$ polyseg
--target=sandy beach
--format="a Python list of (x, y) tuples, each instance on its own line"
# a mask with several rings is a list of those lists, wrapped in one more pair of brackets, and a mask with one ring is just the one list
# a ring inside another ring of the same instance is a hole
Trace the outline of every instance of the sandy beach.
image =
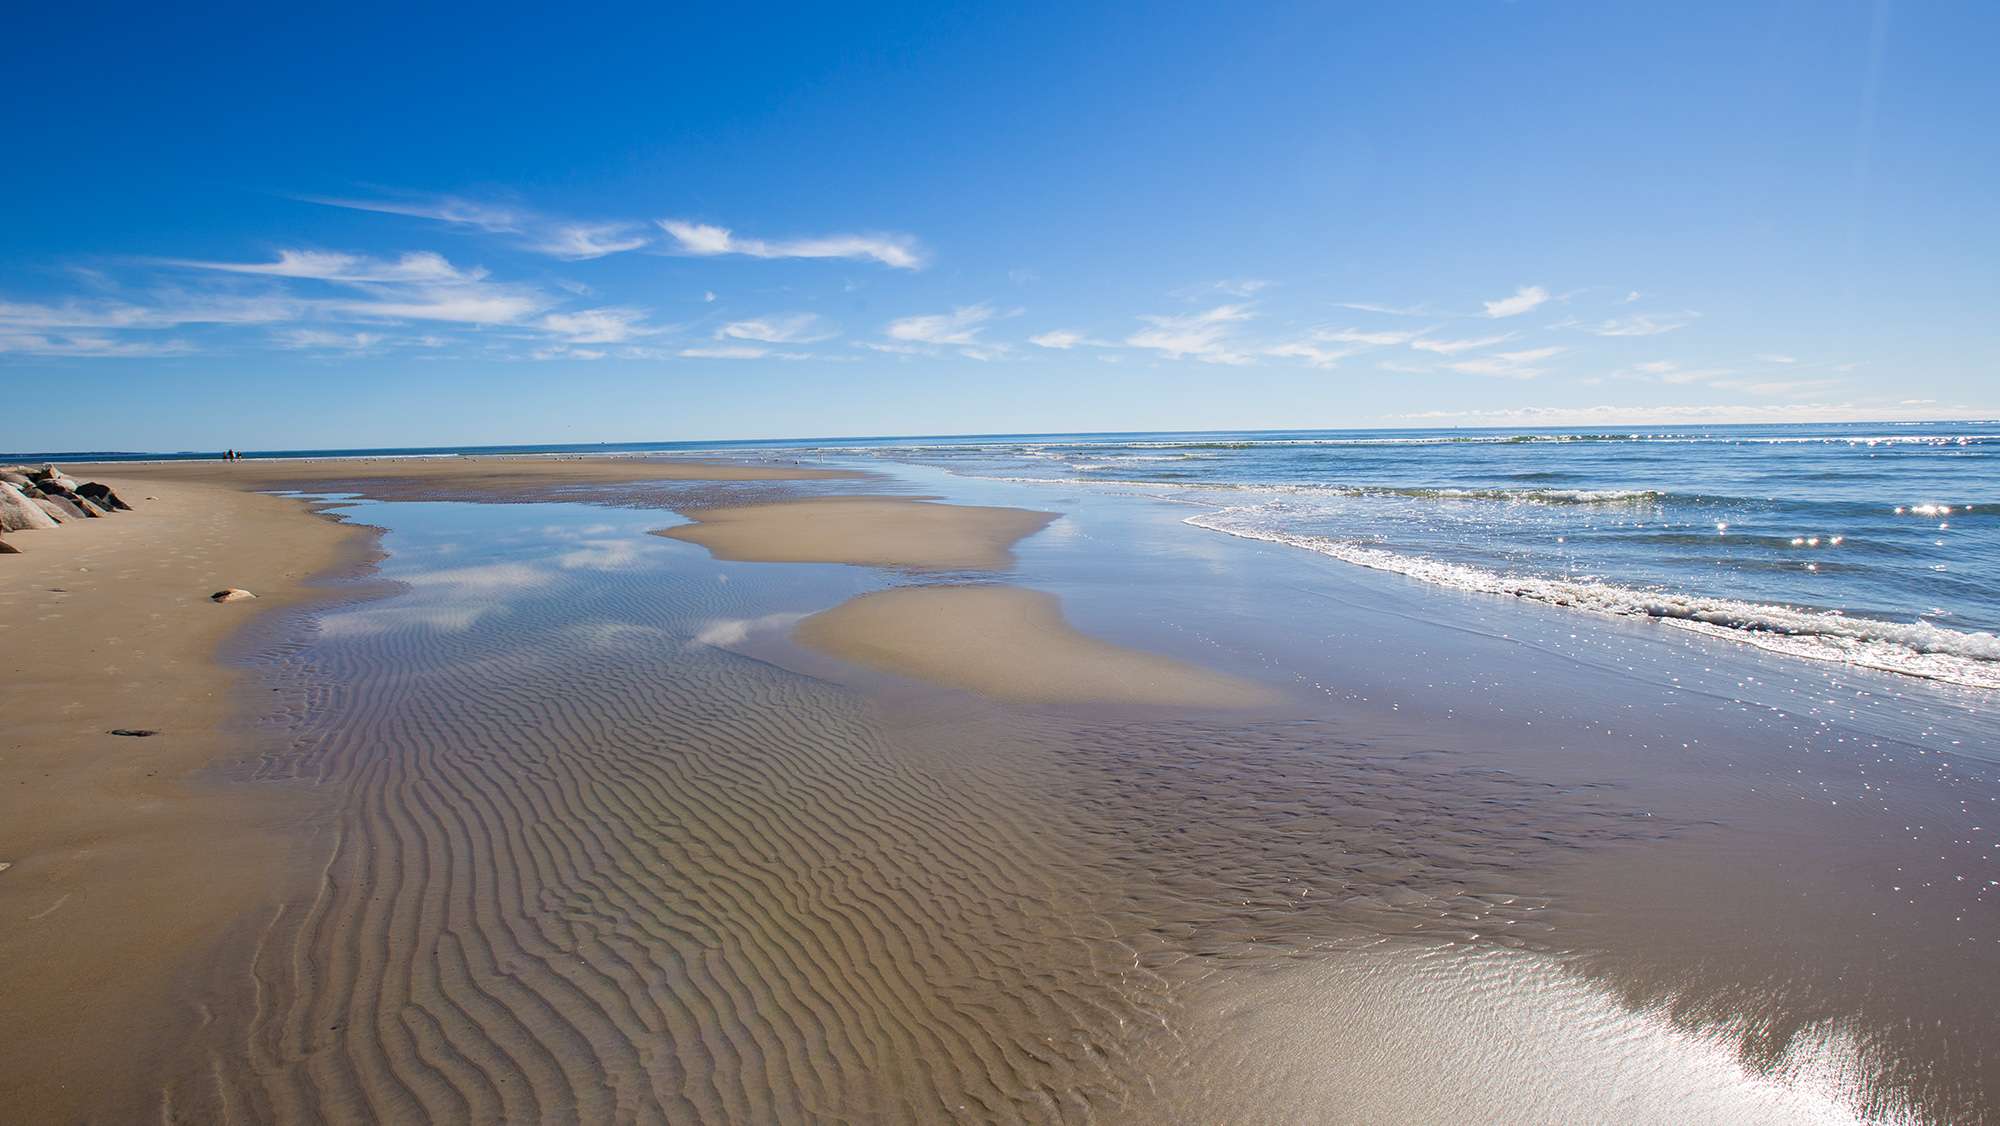
[[(33, 1121), (663, 1121), (884, 1120), (1319, 1121), (1334, 1103), (1363, 1118), (1818, 1121), (1982, 1105), (1983, 992), (1939, 983), (1976, 980), (1983, 952), (1952, 940), (1944, 902), (1889, 923), (1850, 874), (1921, 869), (1927, 843), (1891, 848), (1866, 807), (1801, 805), (1797, 791), (1890, 783), (1947, 822), (1959, 779), (1885, 759), (1824, 759), (1809, 778), (1771, 761), (1772, 745), (1862, 746), (1874, 717), (1783, 713), (1747, 731), (1720, 686), (1776, 675), (1755, 651), (1595, 631), (1507, 603), (1459, 602), (1234, 540), (1189, 538), (1174, 509), (1123, 497), (1034, 507), (1023, 490), (882, 491), (907, 482), (791, 466), (483, 458), (77, 467), (132, 498), (136, 511), (22, 535), (0, 568), (0, 624), (9, 640), (0, 870), (0, 985), (34, 1035), (0, 1041), (0, 1099)], [(1601, 717), (1612, 708), (1671, 720), (1691, 745), (1666, 762), (1615, 744)], [(1474, 1081), (1502, 1065), (1524, 1078), (1587, 1057), (1589, 1078), (1516, 1099)], [(1938, 974), (1855, 974), (1892, 939)], [(259, 488), (358, 496), (327, 515)], [(1756, 893), (1773, 872), (1813, 899), (1809, 912)], [(1701, 923), (1705, 895), (1740, 897), (1724, 932)], [(1790, 953), (1846, 935), (1792, 971)]]
[[(200, 781), (206, 767), (256, 748), (245, 722), (259, 715), (246, 671), (217, 660), (224, 642), (250, 618), (328, 595), (310, 583), (316, 575), (355, 571), (370, 558), (371, 535), (313, 515), (305, 504), (211, 484), (106, 474), (137, 511), (14, 537), (23, 550), (0, 567), (0, 635), (6, 638), (5, 678), (0, 681), (0, 814), (7, 867), (0, 875), (0, 961), (10, 1032), (0, 1050), (0, 1100), (22, 1121), (67, 1121), (104, 1091), (102, 1059), (152, 1060), (177, 1034), (175, 975), (221, 933), (275, 900), (291, 857), (286, 823), (298, 812), (291, 801), (221, 791)], [(232, 585), (256, 592), (254, 602), (215, 604), (209, 594)], [(114, 736), (113, 729), (153, 732), (146, 736)]]

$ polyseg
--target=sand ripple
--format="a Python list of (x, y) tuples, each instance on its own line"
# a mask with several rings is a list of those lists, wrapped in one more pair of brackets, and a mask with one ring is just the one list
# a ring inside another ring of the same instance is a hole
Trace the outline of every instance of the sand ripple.
[(172, 1093), (174, 1104), (204, 1118), (244, 1121), (446, 1121), (1145, 1120), (1170, 1086), (1198, 1081), (1202, 1060), (1184, 1054), (1186, 992), (1216, 970), (1392, 938), (1534, 947), (1546, 931), (1532, 873), (1568, 851), (1667, 831), (1602, 794), (1555, 791), (1408, 746), (1363, 746), (1330, 724), (1091, 720), (958, 697), (890, 712), (843, 689), (693, 640), (701, 622), (768, 611), (771, 591), (692, 572), (600, 573), (553, 588), (525, 587), (489, 613), (449, 620), (412, 593), (364, 608), (372, 623), (269, 652), (287, 741), (255, 768), (263, 779), (314, 787), (329, 798), (315, 888), (273, 918), (257, 951), (243, 1039), (215, 1051), (211, 1076)]

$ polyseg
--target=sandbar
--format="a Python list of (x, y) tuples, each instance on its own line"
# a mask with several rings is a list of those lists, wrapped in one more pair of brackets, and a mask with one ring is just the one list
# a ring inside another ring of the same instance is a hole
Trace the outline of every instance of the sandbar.
[(1263, 686), (1176, 660), (1113, 644), (1079, 632), (1065, 620), (1056, 596), (1011, 585), (953, 585), (904, 586), (864, 595), (801, 621), (793, 638), (812, 650), (881, 670), (1017, 702), (1146, 704), (1208, 709), (1247, 708), (1275, 704), (1279, 696)]
[(683, 510), (695, 523), (659, 531), (660, 535), (704, 546), (718, 558), (735, 561), (836, 563), (932, 570), (998, 570), (1013, 564), (1012, 545), (1052, 523), (1057, 514), (1024, 509), (943, 504), (924, 498), (877, 496), (841, 496)]

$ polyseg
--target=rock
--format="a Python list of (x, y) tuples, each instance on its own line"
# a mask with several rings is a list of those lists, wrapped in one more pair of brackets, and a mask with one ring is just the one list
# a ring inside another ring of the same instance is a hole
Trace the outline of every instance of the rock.
[(11, 471), (0, 472), (0, 481), (18, 487), (33, 486), (33, 480), (24, 473), (10, 470)]
[(159, 733), (153, 729), (143, 729), (119, 728), (117, 729), (110, 729), (109, 734), (116, 736), (129, 737), (149, 737)]
[(212, 600), (219, 603), (224, 603), (257, 598), (252, 592), (238, 588), (228, 588), (210, 595)]
[(123, 501), (109, 487), (96, 482), (90, 482), (79, 485), (73, 490), (76, 495), (91, 500), (101, 508), (130, 511), (131, 507)]
[(6, 532), (55, 528), (58, 522), (32, 501), (17, 487), (10, 483), (0, 483), (0, 531)]
[(109, 514), (105, 510), (89, 499), (78, 495), (72, 495), (69, 499), (83, 511), (85, 515), (93, 518), (102, 517)]
[(59, 525), (69, 519), (76, 518), (82, 518), (80, 512), (73, 513), (60, 506), (57, 501), (44, 496), (36, 496), (29, 498), (31, 502), (41, 509), (53, 520)]
[[(76, 483), (65, 478), (49, 478), (35, 481), (32, 487), (38, 490), (45, 495), (58, 496), (73, 496)], [(29, 491), (24, 487), (23, 492)]]
[(44, 489), (44, 495), (38, 502), (45, 510), (49, 510), (52, 506), (60, 512), (58, 519), (72, 519), (93, 518), (101, 514), (88, 510), (69, 495), (49, 494)]
[(0, 554), (21, 554), (20, 549), (9, 543), (4, 540), (0, 540)]

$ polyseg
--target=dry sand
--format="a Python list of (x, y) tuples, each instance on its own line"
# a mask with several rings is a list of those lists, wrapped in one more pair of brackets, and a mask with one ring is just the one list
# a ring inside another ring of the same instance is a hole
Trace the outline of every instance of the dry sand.
[(1107, 643), (1078, 632), (1064, 620), (1057, 598), (1046, 593), (1003, 585), (935, 585), (898, 588), (864, 595), (801, 622), (794, 636), (800, 643), (824, 653), (889, 672), (971, 690), (1005, 700), (1062, 703), (1127, 703), (1202, 708), (1242, 708), (1273, 705), (1277, 695), (1260, 686), (1175, 660)]
[(687, 510), (696, 523), (664, 530), (658, 534), (704, 546), (721, 559), (758, 562), (820, 562), (935, 570), (994, 570), (1012, 565), (1012, 544), (1046, 527), (1057, 514), (1013, 508), (946, 505), (923, 498), (853, 496), (795, 500), (764, 504)]
[[(0, 991), (6, 1018), (0, 1058), (0, 1119), (53, 1122), (74, 1118), (110, 1070), (138, 1064), (162, 1038), (161, 1023), (194, 1018), (169, 1002), (170, 979), (198, 947), (270, 899), (287, 857), (283, 822), (294, 803), (248, 798), (191, 781), (205, 765), (248, 748), (248, 733), (229, 724), (243, 709), (242, 674), (211, 659), (225, 639), (252, 615), (314, 596), (310, 575), (367, 557), (373, 539), (362, 530), (314, 517), (304, 503), (217, 486), (91, 474), (116, 488), (137, 510), (10, 537), (23, 552), (0, 560), (0, 864)], [(208, 595), (228, 585), (251, 589), (259, 599), (221, 606)], [(114, 736), (112, 728), (157, 730), (151, 737)]]

